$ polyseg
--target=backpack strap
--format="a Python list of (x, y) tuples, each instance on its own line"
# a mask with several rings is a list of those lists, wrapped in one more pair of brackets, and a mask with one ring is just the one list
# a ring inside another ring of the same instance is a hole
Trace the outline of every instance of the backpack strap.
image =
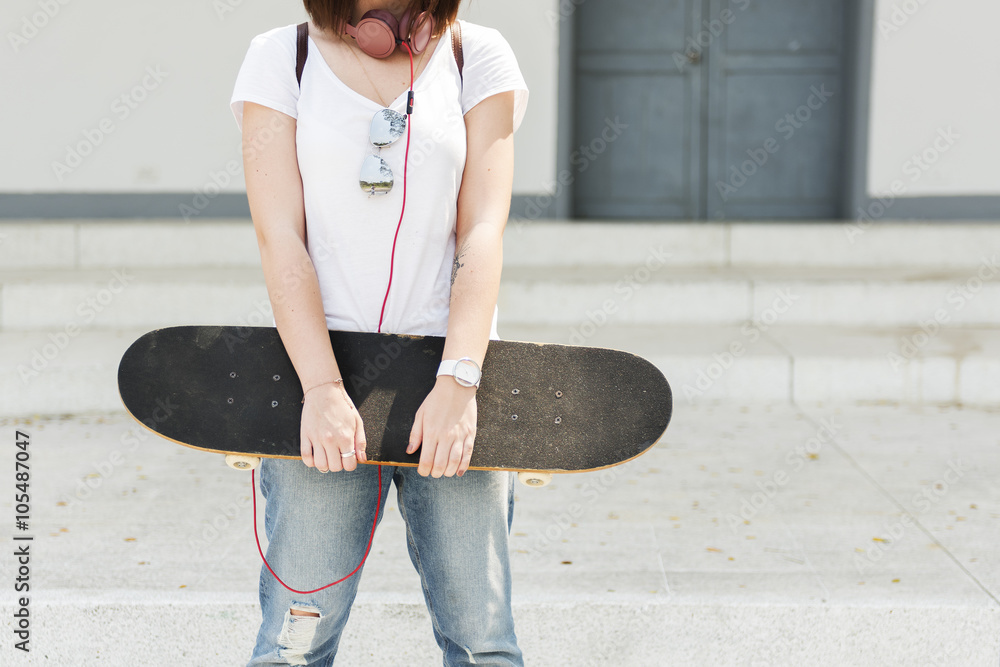
[(301, 80), (308, 52), (308, 22), (303, 22), (297, 26), (296, 70), (296, 79), (301, 87)]
[(463, 80), (464, 50), (463, 52), (461, 29), (460, 21), (456, 19), (451, 25), (452, 37), (452, 46), (453, 52), (457, 65), (461, 81)]

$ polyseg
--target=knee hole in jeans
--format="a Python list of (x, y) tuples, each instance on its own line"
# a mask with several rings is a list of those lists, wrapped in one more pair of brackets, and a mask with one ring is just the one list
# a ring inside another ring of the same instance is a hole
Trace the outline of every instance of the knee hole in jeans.
[(286, 615), (284, 622), (278, 638), (279, 650), (279, 655), (291, 665), (303, 665), (307, 664), (305, 656), (311, 647), (321, 616), (317, 608), (309, 605), (292, 605)]

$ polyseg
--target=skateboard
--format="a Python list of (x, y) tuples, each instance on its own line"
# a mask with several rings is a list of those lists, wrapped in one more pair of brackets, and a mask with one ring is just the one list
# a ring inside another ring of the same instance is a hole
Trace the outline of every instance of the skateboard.
[[(551, 481), (551, 474), (596, 470), (624, 463), (651, 448), (663, 434), (671, 418), (672, 394), (667, 380), (653, 364), (628, 352), (590, 347), (493, 340), (488, 345), (477, 399), (478, 417), (475, 443), (469, 469), (516, 470), (523, 484), (541, 486)], [(262, 457), (298, 458), (303, 390), (275, 327), (183, 326), (154, 330), (137, 339), (124, 354), (118, 369), (118, 393), (131, 416), (155, 433), (185, 446), (227, 455), (226, 462), (236, 469), (253, 469)], [(416, 466), (420, 455), (405, 452), (416, 411), (434, 385), (444, 346), (444, 337), (330, 331), (331, 344), (347, 390), (364, 422), (368, 463)]]

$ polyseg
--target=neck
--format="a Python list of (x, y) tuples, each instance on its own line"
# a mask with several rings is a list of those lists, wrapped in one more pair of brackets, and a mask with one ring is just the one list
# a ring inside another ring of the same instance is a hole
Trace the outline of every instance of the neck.
[(352, 24), (356, 25), (365, 13), (373, 9), (381, 9), (386, 10), (393, 14), (397, 19), (401, 17), (409, 5), (408, 0), (357, 0), (352, 17)]

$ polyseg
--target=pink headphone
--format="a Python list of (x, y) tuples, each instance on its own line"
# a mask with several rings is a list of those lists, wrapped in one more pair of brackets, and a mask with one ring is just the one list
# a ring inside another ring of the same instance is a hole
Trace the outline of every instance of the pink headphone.
[(433, 33), (434, 25), (433, 16), (428, 12), (421, 12), (415, 18), (411, 18), (411, 13), (408, 9), (398, 21), (390, 12), (380, 9), (367, 11), (356, 26), (345, 24), (345, 33), (356, 39), (359, 46), (366, 54), (376, 58), (385, 58), (392, 54), (399, 43), (406, 43), (414, 54), (419, 54), (427, 47)]

